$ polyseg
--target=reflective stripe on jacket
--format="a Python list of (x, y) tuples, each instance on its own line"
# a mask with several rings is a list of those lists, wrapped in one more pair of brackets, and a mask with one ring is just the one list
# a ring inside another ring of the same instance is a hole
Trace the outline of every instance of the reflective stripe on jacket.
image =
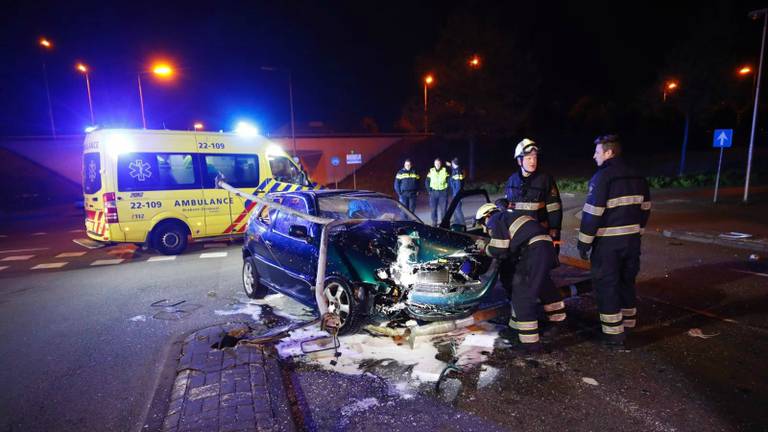
[(407, 170), (402, 168), (396, 173), (394, 184), (394, 190), (399, 196), (407, 193), (413, 193), (418, 192), (420, 176), (413, 169)]

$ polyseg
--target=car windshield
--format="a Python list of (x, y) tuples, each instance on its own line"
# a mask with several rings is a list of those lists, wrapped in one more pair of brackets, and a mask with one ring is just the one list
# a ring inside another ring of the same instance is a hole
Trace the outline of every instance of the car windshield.
[(319, 216), (334, 219), (367, 219), (391, 221), (404, 222), (420, 222), (420, 220), (406, 209), (398, 201), (383, 197), (359, 196), (355, 197), (347, 196), (331, 196), (318, 198)]

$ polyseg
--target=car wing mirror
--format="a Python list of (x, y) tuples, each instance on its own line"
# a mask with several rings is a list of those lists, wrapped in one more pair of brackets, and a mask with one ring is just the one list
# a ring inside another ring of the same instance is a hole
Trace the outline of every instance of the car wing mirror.
[(303, 240), (308, 240), (309, 238), (308, 227), (301, 225), (290, 225), (288, 233), (289, 236), (295, 238)]

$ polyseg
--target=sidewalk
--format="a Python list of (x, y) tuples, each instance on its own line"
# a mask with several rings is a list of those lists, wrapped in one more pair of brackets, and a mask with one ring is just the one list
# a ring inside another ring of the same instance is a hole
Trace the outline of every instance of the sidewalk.
[(269, 345), (242, 344), (218, 349), (211, 347), (220, 343), (225, 334), (246, 333), (249, 329), (245, 324), (229, 324), (205, 328), (190, 335), (184, 340), (170, 400), (161, 430), (170, 432), (217, 431), (221, 432), (250, 431), (295, 431), (291, 417), (280, 370), (273, 347)]

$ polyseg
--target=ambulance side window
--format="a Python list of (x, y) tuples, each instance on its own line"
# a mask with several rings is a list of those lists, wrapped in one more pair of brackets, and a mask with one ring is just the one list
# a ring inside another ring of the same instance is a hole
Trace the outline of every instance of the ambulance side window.
[(238, 188), (257, 188), (259, 181), (258, 155), (235, 154), (233, 155), (203, 155), (204, 161), (204, 188), (215, 188), (215, 178), (219, 173), (223, 174), (225, 181), (232, 186)]
[(118, 191), (127, 191), (178, 190), (185, 189), (194, 189), (200, 187), (200, 182), (195, 169), (195, 155), (180, 153), (126, 153), (119, 155), (117, 163), (118, 173)]

